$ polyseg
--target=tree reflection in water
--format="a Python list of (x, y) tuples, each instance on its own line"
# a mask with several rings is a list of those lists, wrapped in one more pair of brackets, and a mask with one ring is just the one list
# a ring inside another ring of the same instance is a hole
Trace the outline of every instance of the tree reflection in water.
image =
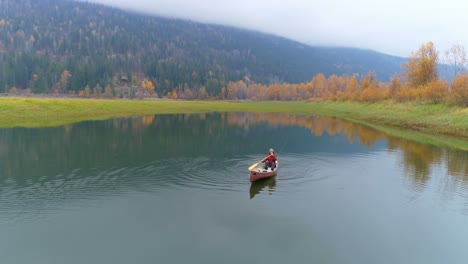
[(59, 177), (61, 173), (73, 171), (79, 168), (83, 171), (99, 168), (114, 168), (164, 159), (181, 158), (197, 154), (216, 160), (228, 155), (235, 155), (241, 153), (257, 153), (263, 150), (262, 138), (269, 143), (284, 135), (271, 135), (271, 127), (305, 127), (315, 136), (319, 137), (326, 134), (332, 137), (336, 135), (345, 135), (350, 143), (357, 143), (370, 148), (378, 142), (387, 142), (388, 151), (401, 152), (401, 165), (415, 190), (424, 189), (434, 168), (440, 165), (446, 168), (446, 174), (452, 177), (446, 188), (458, 188), (466, 186), (468, 181), (468, 153), (464, 151), (431, 146), (397, 138), (376, 130), (351, 122), (331, 117), (291, 114), (263, 113), (212, 113), (210, 114), (187, 114), (146, 116), (116, 119), (96, 122), (86, 122), (54, 128), (32, 129), (17, 128), (0, 130), (0, 152), (1, 164), (0, 169), (1, 181), (11, 180), (20, 185), (41, 180), (45, 181)]

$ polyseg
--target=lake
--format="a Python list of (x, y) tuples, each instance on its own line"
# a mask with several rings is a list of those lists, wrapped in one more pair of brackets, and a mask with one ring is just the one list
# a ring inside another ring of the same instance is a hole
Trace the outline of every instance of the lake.
[[(103, 264), (138, 263), (443, 263), (468, 263), (468, 223), (468, 152), (440, 148), (399, 139), (350, 122), (328, 117), (295, 115), (230, 113), (148, 116), (79, 123), (60, 127), (31, 129), (22, 128), (0, 129), (0, 262), (11, 264), (32, 263), (36, 264), (89, 263)], [(280, 166), (276, 178), (251, 184), (247, 168), (264, 157), (270, 148), (275, 148)]]

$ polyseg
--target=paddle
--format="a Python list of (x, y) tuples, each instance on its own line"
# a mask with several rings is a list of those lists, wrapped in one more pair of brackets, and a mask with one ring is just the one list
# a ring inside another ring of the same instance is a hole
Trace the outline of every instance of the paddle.
[(256, 167), (257, 167), (259, 163), (264, 161), (265, 160), (269, 157), (271, 156), (271, 154), (269, 155), (260, 161), (250, 166), (248, 169), (250, 171)]

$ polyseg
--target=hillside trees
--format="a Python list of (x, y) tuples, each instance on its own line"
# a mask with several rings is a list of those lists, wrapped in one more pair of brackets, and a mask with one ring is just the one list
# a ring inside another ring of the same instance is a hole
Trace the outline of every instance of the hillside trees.
[[(439, 79), (437, 68), (439, 55), (432, 42), (424, 43), (403, 66), (404, 74), (394, 76), (388, 84), (378, 81), (388, 77), (378, 76), (379, 63), (374, 63), (375, 72), (367, 73), (359, 62), (354, 51), (345, 49), (316, 49), (294, 42), (266, 35), (218, 26), (213, 26), (184, 21), (147, 16), (85, 2), (53, 0), (0, 0), (0, 92), (16, 92), (78, 94), (82, 91), (82, 97), (121, 97), (166, 96), (176, 99), (283, 100), (304, 100), (317, 101), (328, 100), (373, 101), (387, 99), (402, 100), (414, 100), (431, 103), (442, 102), (465, 105), (468, 80), (466, 76), (467, 54), (463, 46), (456, 44), (445, 53), (445, 61), (452, 65), (454, 79), (451, 85)], [(311, 59), (318, 50), (321, 60)], [(396, 60), (386, 58), (385, 64), (393, 64)]]
[[(229, 81), (248, 80), (265, 85), (284, 82), (295, 83), (305, 82), (321, 71), (327, 78), (333, 74), (342, 75), (351, 71), (363, 75), (367, 70), (361, 68), (362, 59), (355, 54), (369, 55), (370, 53), (351, 49), (333, 49), (315, 48), (282, 38), (221, 26), (216, 26), (138, 14), (84, 1), (39, 0), (0, 0), (0, 91), (5, 92), (14, 86), (19, 90), (31, 89), (35, 93), (51, 93), (56, 91), (67, 94), (71, 91), (77, 93), (87, 85), (91, 87), (111, 85), (114, 90), (119, 83), (113, 81), (118, 74), (144, 76), (153, 82), (156, 94), (164, 96), (176, 89), (179, 95), (184, 92), (186, 83), (195, 95), (202, 86), (211, 97), (225, 98)], [(388, 56), (381, 56), (396, 71), (401, 59)], [(66, 83), (62, 81), (64, 71), (69, 71), (69, 76)], [(393, 74), (385, 70), (380, 77), (386, 78), (385, 74)], [(343, 58), (360, 58), (343, 62)], [(316, 60), (318, 53), (322, 59)], [(347, 67), (335, 67), (342, 64)]]

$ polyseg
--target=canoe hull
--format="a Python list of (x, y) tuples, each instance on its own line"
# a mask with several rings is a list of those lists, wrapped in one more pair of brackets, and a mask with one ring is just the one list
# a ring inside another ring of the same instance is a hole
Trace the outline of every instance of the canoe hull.
[(250, 182), (254, 182), (259, 180), (275, 176), (277, 175), (278, 166), (273, 170), (270, 169), (266, 170), (262, 168), (256, 168), (250, 171)]

